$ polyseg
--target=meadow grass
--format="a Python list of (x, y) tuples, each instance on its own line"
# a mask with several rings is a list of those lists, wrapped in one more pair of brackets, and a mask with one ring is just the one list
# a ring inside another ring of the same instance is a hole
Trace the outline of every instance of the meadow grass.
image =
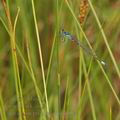
[[(27, 1), (17, 0), (14, 3), (9, 0), (1, 0), (0, 3), (0, 72), (0, 119), (3, 120), (120, 120), (120, 85), (119, 87), (120, 80), (120, 69), (119, 37), (120, 34), (119, 25), (120, 18), (119, 11), (120, 0), (113, 2), (108, 0), (104, 1), (86, 0), (89, 5), (88, 13), (86, 15), (82, 25), (80, 22), (79, 13), (80, 0), (73, 1), (69, 0), (38, 0), (40, 1), (31, 0)], [(66, 38), (71, 37), (66, 35), (64, 41), (62, 41), (61, 32), (62, 28), (70, 33), (70, 35), (75, 35), (80, 42), (92, 52), (96, 56), (98, 56), (99, 60), (88, 54), (81, 47), (77, 46), (75, 42), (72, 42)], [(101, 61), (105, 61), (105, 66), (101, 64)]]

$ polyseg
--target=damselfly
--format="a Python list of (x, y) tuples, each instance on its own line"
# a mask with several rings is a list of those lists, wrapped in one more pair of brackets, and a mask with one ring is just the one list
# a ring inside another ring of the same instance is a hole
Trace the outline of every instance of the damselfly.
[(80, 40), (77, 39), (77, 37), (68, 32), (67, 32), (62, 28), (60, 32), (62, 39), (66, 38), (67, 39), (74, 42), (80, 47), (87, 53), (92, 56), (92, 57), (98, 61), (103, 65), (106, 65), (106, 63), (98, 58), (98, 56), (93, 52), (92, 51), (92, 50), (84, 46), (80, 41)]

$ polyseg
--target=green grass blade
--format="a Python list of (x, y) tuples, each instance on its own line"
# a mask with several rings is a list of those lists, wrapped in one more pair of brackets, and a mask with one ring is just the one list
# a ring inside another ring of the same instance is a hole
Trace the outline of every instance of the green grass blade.
[(95, 10), (92, 4), (91, 0), (88, 0), (90, 6), (94, 16), (96, 20), (98, 26), (103, 37), (104, 41), (106, 45), (111, 58), (115, 67), (117, 73), (120, 79), (120, 71), (114, 57), (112, 52), (109, 46), (108, 41), (103, 29), (98, 17), (96, 12), (95, 11)]
[(1, 119), (3, 120), (7, 120), (7, 117), (5, 111), (5, 107), (1, 93), (1, 90), (0, 92), (0, 111)]
[(43, 63), (42, 54), (40, 41), (39, 34), (38, 30), (36, 17), (35, 12), (34, 2), (35, 1), (31, 0), (32, 4), (32, 9), (33, 13), (34, 21), (36, 31), (38, 46), (39, 50), (39, 54), (41, 65), (42, 70), (43, 82), (44, 89), (45, 95), (46, 105), (47, 113), (49, 113), (49, 108), (47, 94), (46, 84), (45, 77), (44, 68)]

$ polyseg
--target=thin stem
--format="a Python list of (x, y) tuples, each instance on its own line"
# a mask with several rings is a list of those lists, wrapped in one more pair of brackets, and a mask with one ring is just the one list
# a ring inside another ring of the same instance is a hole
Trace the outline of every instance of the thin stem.
[(43, 84), (44, 88), (45, 96), (46, 103), (47, 113), (49, 113), (49, 108), (47, 95), (47, 91), (46, 87), (45, 76), (44, 69), (42, 56), (41, 45), (40, 41), (39, 32), (38, 30), (36, 17), (34, 4), (34, 0), (31, 0), (32, 4), (32, 8), (34, 20), (36, 32), (37, 38), (38, 47), (39, 51), (39, 55), (41, 64), (42, 74), (43, 80)]
[(53, 54), (55, 46), (56, 38), (56, 31), (54, 37), (53, 41), (52, 48), (49, 61), (48, 70), (46, 80), (46, 85), (48, 82), (48, 80), (50, 72), (51, 65), (52, 61)]
[(96, 120), (96, 116), (95, 109), (92, 96), (91, 92), (91, 88), (89, 82), (88, 76), (85, 63), (83, 58), (83, 68), (86, 80), (87, 88), (89, 96), (91, 106), (92, 110), (93, 120)]
[(6, 113), (5, 114), (5, 109), (3, 99), (1, 94), (1, 90), (0, 93), (0, 111), (1, 119), (3, 120), (7, 120)]
[[(29, 44), (27, 40), (27, 50), (29, 64), (31, 76), (33, 80), (34, 85), (37, 95), (38, 99), (42, 112), (44, 112), (41, 98), (38, 86), (35, 78), (34, 71), (33, 71), (31, 59), (30, 54), (29, 45), (28, 44)], [(28, 69), (29, 69), (29, 68), (28, 67)]]
[(16, 26), (17, 21), (19, 13), (19, 11), (17, 12), (17, 16), (15, 17), (16, 21), (15, 19), (15, 24), (14, 24), (15, 26), (12, 26), (12, 23), (9, 9), (7, 5), (6, 6), (6, 1), (4, 0), (2, 0), (2, 2), (6, 15), (8, 22), (9, 32), (10, 30), (9, 34), (10, 32), (10, 40), (12, 55), (12, 60), (14, 72), (15, 84), (16, 88), (17, 100), (18, 104), (19, 118), (21, 120), (23, 119), (26, 120), (24, 105), (22, 91), (20, 80), (19, 71), (17, 59), (16, 48), (15, 33), (15, 28), (14, 30), (12, 29)]
[(120, 79), (120, 71), (118, 67), (112, 52), (109, 46), (108, 41), (103, 29), (98, 17), (93, 6), (91, 2), (91, 0), (88, 0), (90, 6), (94, 16), (96, 20), (98, 26), (100, 30), (103, 37), (104, 41), (106, 45), (111, 58), (115, 67), (117, 73)]

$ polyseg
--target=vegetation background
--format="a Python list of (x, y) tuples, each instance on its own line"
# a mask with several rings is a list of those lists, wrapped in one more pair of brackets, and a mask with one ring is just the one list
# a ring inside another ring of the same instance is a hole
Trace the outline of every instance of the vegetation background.
[[(0, 120), (49, 120), (92, 120), (120, 120), (120, 48), (120, 0), (85, 0), (87, 7), (81, 4), (81, 0), (1, 0), (0, 3)], [(99, 59), (104, 61), (107, 64), (104, 66), (98, 61), (88, 54), (74, 43), (67, 39), (67, 35), (62, 42), (61, 31), (62, 28), (75, 36), (88, 48), (93, 52), (95, 52)], [(82, 24), (80, 24), (81, 7), (85, 18)]]

